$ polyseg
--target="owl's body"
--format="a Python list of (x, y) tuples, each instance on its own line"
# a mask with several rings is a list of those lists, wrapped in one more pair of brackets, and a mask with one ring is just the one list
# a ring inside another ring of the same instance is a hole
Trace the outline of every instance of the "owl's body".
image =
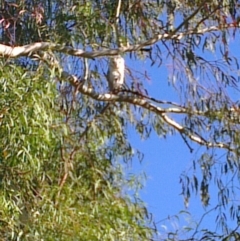
[(109, 67), (107, 75), (107, 78), (110, 92), (111, 91), (118, 90), (122, 87), (124, 83), (124, 79), (125, 63), (123, 58), (119, 55), (118, 56), (112, 57), (110, 58)]

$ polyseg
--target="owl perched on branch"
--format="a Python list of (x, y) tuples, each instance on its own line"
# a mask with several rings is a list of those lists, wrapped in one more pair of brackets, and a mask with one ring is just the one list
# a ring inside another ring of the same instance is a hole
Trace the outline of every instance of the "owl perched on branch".
[(114, 91), (119, 90), (121, 89), (124, 83), (124, 78), (125, 62), (123, 58), (119, 55), (115, 56), (110, 58), (109, 67), (107, 75), (107, 79), (109, 88), (110, 91)]

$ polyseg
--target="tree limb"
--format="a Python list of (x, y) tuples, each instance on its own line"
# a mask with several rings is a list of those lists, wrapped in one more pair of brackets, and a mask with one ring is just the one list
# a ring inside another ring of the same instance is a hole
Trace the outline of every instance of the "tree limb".
[[(113, 101), (124, 102), (139, 106), (143, 108), (151, 111), (155, 113), (161, 117), (168, 125), (172, 127), (176, 130), (182, 135), (183, 134), (193, 141), (201, 145), (211, 148), (215, 147), (220, 148), (226, 149), (230, 151), (234, 150), (229, 145), (222, 143), (215, 143), (206, 141), (205, 139), (191, 132), (183, 126), (178, 123), (166, 115), (168, 113), (184, 113), (188, 114), (190, 112), (186, 109), (170, 108), (165, 109), (155, 105), (147, 100), (139, 97), (126, 95), (119, 95), (112, 93), (99, 94), (95, 92), (92, 88), (89, 88), (79, 81), (77, 77), (73, 75), (71, 75), (64, 71), (62, 74), (62, 78), (67, 79), (79, 92), (92, 98), (99, 101)], [(204, 113), (203, 111), (198, 113)]]
[(176, 39), (180, 40), (185, 36), (192, 34), (203, 34), (209, 32), (218, 31), (223, 29), (232, 28), (236, 28), (236, 24), (232, 23), (219, 26), (214, 26), (198, 30), (194, 29), (185, 32), (179, 33), (171, 33), (157, 34), (152, 38), (148, 40), (138, 44), (128, 46), (124, 46), (114, 49), (109, 49), (97, 51), (85, 51), (81, 49), (75, 49), (71, 47), (61, 45), (47, 42), (39, 42), (26, 45), (22, 46), (13, 47), (1, 44), (0, 45), (0, 56), (6, 57), (15, 58), (22, 56), (31, 56), (35, 53), (39, 51), (45, 51), (49, 50), (68, 54), (72, 56), (88, 58), (100, 57), (107, 56), (111, 56), (126, 52), (130, 52), (137, 51), (147, 46), (153, 45), (159, 41), (162, 40), (172, 39)]

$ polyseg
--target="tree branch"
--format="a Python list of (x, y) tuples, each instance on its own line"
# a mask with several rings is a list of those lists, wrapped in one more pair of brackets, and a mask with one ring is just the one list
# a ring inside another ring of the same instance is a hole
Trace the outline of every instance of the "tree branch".
[[(143, 108), (151, 111), (155, 113), (161, 117), (168, 125), (172, 127), (176, 130), (182, 135), (183, 134), (193, 141), (201, 145), (211, 148), (215, 147), (220, 148), (226, 149), (230, 151), (234, 151), (229, 145), (222, 143), (215, 143), (206, 141), (205, 139), (199, 136), (192, 133), (187, 129), (166, 115), (168, 113), (183, 113), (188, 114), (190, 111), (185, 108), (180, 109), (176, 108), (169, 108), (165, 109), (155, 105), (148, 100), (144, 99), (140, 97), (125, 95), (119, 95), (111, 93), (99, 94), (95, 92), (92, 88), (89, 88), (79, 81), (77, 77), (73, 75), (71, 75), (64, 71), (62, 74), (62, 78), (67, 79), (79, 92), (92, 98), (99, 101), (105, 101), (109, 102), (113, 101), (124, 102), (139, 106)], [(198, 112), (203, 114), (205, 112)]]
[(223, 29), (232, 28), (236, 28), (236, 26), (234, 23), (232, 23), (219, 26), (214, 26), (207, 28), (197, 30), (195, 29), (180, 33), (169, 33), (159, 34), (148, 40), (138, 44), (128, 46), (124, 46), (114, 49), (109, 49), (97, 51), (85, 51), (81, 49), (75, 49), (71, 47), (61, 45), (47, 42), (39, 42), (22, 46), (13, 47), (1, 44), (0, 45), (0, 56), (6, 57), (15, 58), (22, 56), (31, 56), (35, 53), (39, 51), (45, 51), (50, 50), (68, 54), (72, 56), (82, 57), (87, 58), (101, 57), (106, 56), (111, 56), (126, 52), (130, 52), (137, 51), (147, 46), (153, 45), (159, 41), (162, 40), (172, 39), (176, 39), (180, 40), (185, 36), (192, 34), (203, 34), (209, 32), (218, 31)]

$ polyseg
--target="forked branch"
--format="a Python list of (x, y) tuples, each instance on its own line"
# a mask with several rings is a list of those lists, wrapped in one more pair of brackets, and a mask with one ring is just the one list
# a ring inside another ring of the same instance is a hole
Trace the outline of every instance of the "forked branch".
[[(149, 101), (145, 99), (141, 96), (139, 97), (135, 96), (115, 94), (111, 93), (99, 94), (95, 92), (92, 88), (89, 88), (82, 83), (76, 76), (68, 74), (67, 72), (63, 72), (62, 77), (71, 83), (79, 92), (92, 98), (99, 101), (106, 101), (108, 102), (115, 101), (128, 103), (139, 106), (143, 108), (151, 111), (155, 113), (161, 117), (164, 121), (167, 124), (173, 128), (178, 132), (186, 136), (191, 140), (201, 145), (211, 148), (215, 147), (220, 148), (226, 149), (230, 151), (235, 151), (231, 146), (224, 143), (216, 143), (207, 141), (200, 136), (193, 133), (188, 129), (181, 125), (177, 122), (171, 118), (166, 115), (169, 113), (183, 113), (187, 114), (190, 112), (185, 108), (162, 108)], [(203, 114), (203, 112), (199, 112), (199, 114)]]

